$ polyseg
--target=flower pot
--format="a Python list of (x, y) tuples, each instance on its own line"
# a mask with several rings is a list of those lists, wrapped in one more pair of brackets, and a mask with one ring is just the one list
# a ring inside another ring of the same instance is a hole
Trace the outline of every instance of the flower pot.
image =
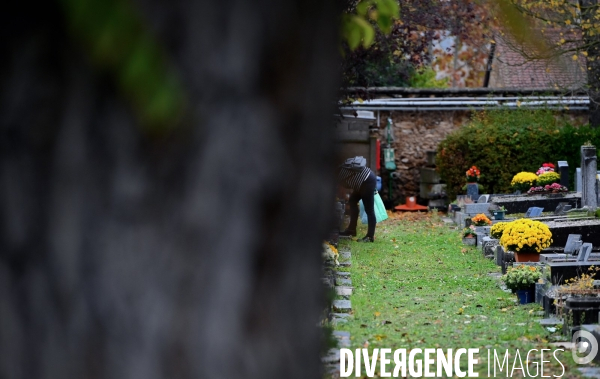
[(506, 211), (495, 211), (493, 212), (494, 216), (494, 219), (497, 220), (504, 220), (505, 212)]
[(533, 303), (534, 301), (534, 296), (532, 296), (533, 291), (532, 293), (531, 289), (525, 289), (521, 290), (517, 290), (516, 293), (520, 304), (524, 304)]
[(462, 240), (464, 245), (469, 245), (473, 246), (476, 245), (476, 238), (474, 237), (464, 237)]
[(539, 253), (535, 252), (534, 253), (526, 252), (515, 252), (515, 261), (518, 262), (539, 262)]

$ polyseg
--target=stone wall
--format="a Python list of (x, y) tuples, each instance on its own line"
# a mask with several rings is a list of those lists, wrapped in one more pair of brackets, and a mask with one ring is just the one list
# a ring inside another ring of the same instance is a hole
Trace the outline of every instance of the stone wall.
[[(439, 143), (451, 132), (467, 122), (470, 116), (471, 111), (444, 111), (410, 112), (391, 112), (393, 134), (394, 138), (392, 146), (395, 150), (396, 165), (399, 178), (392, 181), (394, 204), (403, 204), (407, 196), (419, 196), (420, 168), (426, 166), (426, 152), (430, 150), (436, 150)], [(382, 148), (387, 143), (386, 136), (386, 123), (390, 113), (381, 111), (380, 120), (380, 137)], [(388, 200), (388, 180), (389, 176), (383, 165), (378, 175), (382, 177), (383, 184), (381, 193), (384, 199)]]

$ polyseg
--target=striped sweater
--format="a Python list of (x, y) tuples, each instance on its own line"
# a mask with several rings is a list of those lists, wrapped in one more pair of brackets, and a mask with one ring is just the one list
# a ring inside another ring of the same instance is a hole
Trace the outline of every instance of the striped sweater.
[(368, 167), (364, 167), (361, 171), (354, 171), (343, 167), (339, 169), (338, 176), (338, 180), (344, 187), (352, 189), (358, 191), (363, 182), (365, 181), (371, 172), (371, 171)]

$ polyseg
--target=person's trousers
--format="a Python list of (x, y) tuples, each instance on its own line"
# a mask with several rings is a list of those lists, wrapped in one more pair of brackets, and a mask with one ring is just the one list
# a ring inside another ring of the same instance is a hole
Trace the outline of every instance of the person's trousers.
[(373, 238), (375, 233), (376, 219), (374, 207), (374, 196), (376, 188), (376, 177), (371, 173), (361, 185), (358, 191), (353, 191), (349, 197), (350, 217), (350, 223), (347, 229), (352, 231), (356, 230), (359, 211), (358, 202), (362, 199), (365, 212), (366, 212), (368, 220), (368, 229), (367, 236)]

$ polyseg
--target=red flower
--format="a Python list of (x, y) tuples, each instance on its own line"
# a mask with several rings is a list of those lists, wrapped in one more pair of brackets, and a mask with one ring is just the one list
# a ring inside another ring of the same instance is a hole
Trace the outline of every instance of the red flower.
[(480, 176), (480, 172), (477, 168), (476, 166), (472, 166), (469, 170), (466, 171), (466, 175), (469, 177), (478, 177)]

